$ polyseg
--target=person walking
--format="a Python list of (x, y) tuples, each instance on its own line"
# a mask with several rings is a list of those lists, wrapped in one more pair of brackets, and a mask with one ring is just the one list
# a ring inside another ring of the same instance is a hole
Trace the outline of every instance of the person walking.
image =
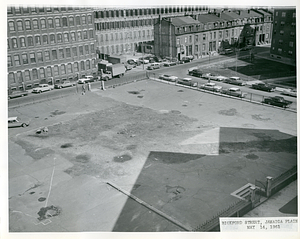
[(88, 91), (91, 91), (91, 83), (89, 82), (87, 83), (88, 89)]
[(85, 95), (86, 86), (85, 85), (85, 81), (82, 86), (82, 95)]

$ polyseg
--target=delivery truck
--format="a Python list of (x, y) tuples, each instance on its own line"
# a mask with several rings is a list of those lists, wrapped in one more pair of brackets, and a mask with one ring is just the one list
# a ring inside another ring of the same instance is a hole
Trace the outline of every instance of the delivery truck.
[(102, 80), (107, 80), (111, 79), (115, 77), (122, 77), (126, 71), (124, 64), (113, 64), (106, 62), (101, 62), (99, 63), (98, 64), (98, 68), (99, 74)]

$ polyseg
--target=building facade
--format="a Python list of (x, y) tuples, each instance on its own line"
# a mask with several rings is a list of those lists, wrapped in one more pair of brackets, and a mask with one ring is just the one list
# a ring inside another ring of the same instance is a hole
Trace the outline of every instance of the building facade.
[(285, 9), (275, 9), (274, 12), (273, 35), (272, 41), (271, 45), (270, 56), (277, 59), (294, 64), (296, 63), (296, 8), (287, 8)]
[[(268, 44), (270, 40), (272, 28), (272, 20), (271, 16), (266, 17), (262, 14), (251, 10), (241, 10), (236, 11), (227, 11), (217, 12), (215, 11), (209, 14), (185, 16), (184, 17), (162, 18), (154, 27), (154, 54), (163, 57), (167, 57), (181, 59), (181, 57), (191, 55), (197, 58), (217, 52), (221, 51), (227, 48), (240, 48), (247, 45)], [(261, 35), (264, 35), (264, 41), (258, 41), (262, 38)]]
[(134, 54), (137, 52), (142, 52), (153, 53), (154, 29), (154, 25), (158, 20), (160, 16), (172, 17), (193, 14), (205, 14), (209, 10), (207, 6), (162, 6), (158, 7), (138, 8), (116, 9), (118, 8), (110, 8), (102, 9), (104, 8), (95, 9), (95, 26), (98, 49), (98, 54), (100, 59), (106, 59), (110, 55), (130, 54)]
[(8, 6), (7, 11), (7, 52), (8, 86), (9, 90), (18, 90), (29, 89), (34, 87), (41, 83), (47, 83), (52, 84), (66, 80), (75, 80), (79, 77), (96, 74), (97, 73), (96, 60), (96, 40), (94, 28), (94, 18), (93, 9), (89, 8), (67, 7), (32, 7)]

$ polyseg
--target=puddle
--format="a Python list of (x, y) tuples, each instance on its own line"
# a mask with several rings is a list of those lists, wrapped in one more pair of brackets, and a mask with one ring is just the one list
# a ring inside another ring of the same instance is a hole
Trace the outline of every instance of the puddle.
[(253, 154), (249, 154), (245, 156), (247, 159), (255, 160), (259, 158), (257, 155)]
[(34, 194), (36, 192), (31, 192), (28, 194)]
[(61, 209), (55, 206), (52, 205), (47, 207), (42, 207), (38, 213), (37, 213), (39, 216), (38, 220), (41, 220), (39, 221), (52, 217), (57, 216), (61, 213)]
[(185, 92), (183, 90), (179, 90), (176, 92)]
[(233, 108), (232, 108), (228, 110), (220, 110), (218, 113), (222, 115), (230, 116), (234, 116), (237, 115), (237, 110)]
[(46, 200), (46, 198), (45, 197), (41, 197), (37, 199), (39, 200), (37, 201), (42, 202)]
[(137, 148), (137, 145), (129, 145), (125, 148), (128, 150), (133, 150)]
[(81, 154), (76, 156), (74, 161), (81, 163), (87, 163), (89, 161), (90, 157), (88, 154)]
[(145, 96), (136, 96), (139, 98), (143, 98)]
[(115, 162), (125, 162), (131, 160), (132, 158), (130, 155), (126, 154), (124, 154), (126, 155), (116, 156), (113, 158)]
[(73, 147), (73, 144), (71, 143), (67, 143), (62, 145), (61, 144), (61, 148), (66, 148)]
[(174, 114), (181, 114), (181, 112), (177, 110), (171, 110), (170, 112)]
[(140, 92), (138, 91), (128, 91), (129, 94), (140, 94)]
[(52, 112), (51, 111), (51, 115), (59, 115), (64, 114), (67, 112), (63, 111), (56, 110)]

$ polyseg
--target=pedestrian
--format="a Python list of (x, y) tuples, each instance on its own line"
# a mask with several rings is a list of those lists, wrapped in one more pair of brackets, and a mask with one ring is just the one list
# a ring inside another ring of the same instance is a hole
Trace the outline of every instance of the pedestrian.
[(89, 81), (87, 85), (88, 85), (88, 91), (91, 91), (91, 83)]
[(101, 84), (102, 90), (106, 90), (105, 87), (104, 82), (105, 81), (101, 80)]
[(82, 95), (85, 95), (85, 81), (82, 86)]

